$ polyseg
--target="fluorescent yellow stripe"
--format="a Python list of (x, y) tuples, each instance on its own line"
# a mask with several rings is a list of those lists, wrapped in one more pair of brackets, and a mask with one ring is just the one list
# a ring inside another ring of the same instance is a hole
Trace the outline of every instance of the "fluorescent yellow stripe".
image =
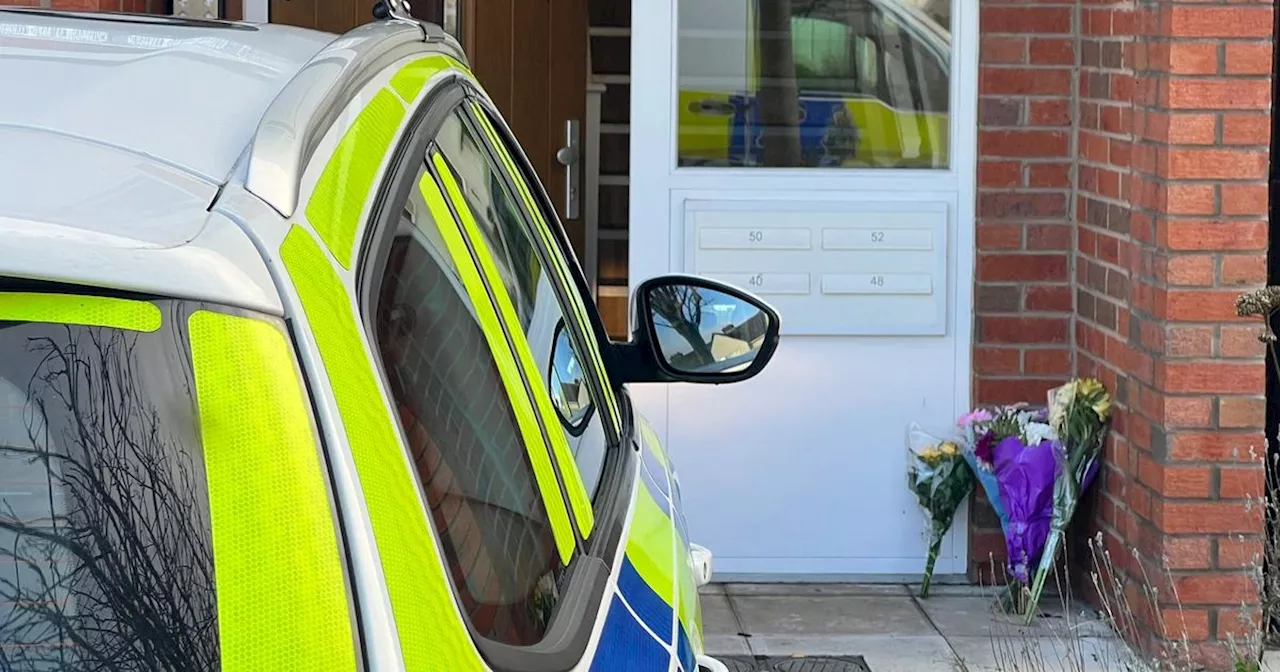
[(149, 302), (94, 296), (42, 293), (0, 293), (0, 321), (37, 322), (106, 327), (142, 332), (154, 332), (161, 327), (161, 313), (157, 306)]
[(400, 69), (390, 80), (390, 86), (407, 102), (413, 102), (421, 93), (427, 81), (439, 73), (449, 69), (456, 69), (469, 75), (469, 71), (460, 63), (454, 59), (443, 55), (433, 55), (410, 62)]
[(509, 154), (484, 111), (478, 104), (473, 102), (473, 110), (508, 171), (513, 177), (526, 210), (533, 215), (535, 227), (544, 246), (549, 250), (554, 261), (554, 270), (561, 286), (568, 293), (576, 322), (583, 333), (588, 335), (588, 354), (604, 384), (605, 402), (610, 421), (617, 432), (621, 433), (621, 415), (617, 400), (608, 379), (598, 345), (591, 336), (595, 333), (581, 303), (577, 299), (577, 289), (563, 255), (558, 253), (559, 247), (555, 240), (550, 228), (513, 159)]
[(648, 586), (652, 589), (670, 606), (675, 607), (675, 584), (673, 576), (676, 547), (676, 542), (673, 523), (662, 510), (644, 485), (638, 483), (630, 533), (627, 541), (626, 554)]
[[(584, 539), (589, 537), (594, 525), (593, 511), (582, 477), (564, 435), (560, 429), (559, 417), (547, 392), (547, 384), (534, 359), (529, 345), (516, 313), (513, 302), (502, 280), (487, 244), (450, 170), (441, 156), (435, 155), (433, 159), (450, 198), (457, 208), (462, 225), (472, 242), (482, 271), (487, 279), (498, 309), (498, 314), (511, 337), (519, 364), (528, 380), (539, 382), (533, 386), (533, 401), (541, 418), (551, 445), (551, 450), (565, 484), (565, 488), (579, 531)], [(556, 487), (556, 499), (563, 502)]]
[(309, 232), (294, 226), (281, 247), (281, 257), (300, 298), (333, 391), (365, 497), (398, 630), (407, 671), (444, 669), (464, 671), (484, 669), (454, 602), (449, 579), (445, 576), (438, 548), (386, 402), (377, 383), (351, 301), (327, 256)]
[(343, 136), (319, 177), (306, 209), (307, 220), (344, 269), (350, 269), (357, 235), (365, 205), (369, 200), (383, 159), (389, 152), (396, 133), (405, 118), (405, 105), (387, 88), (377, 92)]
[(648, 422), (640, 417), (637, 424), (641, 434), (642, 442), (665, 469), (670, 469), (667, 459), (656, 433)]
[(679, 618), (689, 636), (696, 653), (701, 653), (703, 648), (701, 614), (699, 598), (697, 587), (689, 557), (687, 539), (686, 541), (677, 529), (674, 533), (676, 538), (675, 547), (685, 555), (685, 561), (677, 564), (677, 582), (679, 605)]
[(208, 487), (216, 583), (219, 638), (223, 672), (296, 669), (339, 672), (357, 670), (357, 658), (340, 551), (309, 407), (293, 365), (292, 347), (278, 327), (259, 320), (197, 310), (189, 319), (191, 350)]
[[(458, 268), (462, 282), (475, 309), (477, 318), (493, 355), (518, 424), (540, 492), (545, 503), (554, 538), (562, 561), (567, 564), (576, 545), (576, 540), (534, 410), (526, 392), (516, 362), (511, 356), (501, 323), (452, 214), (430, 174), (425, 174), (420, 183), (420, 190), (452, 258)], [(470, 215), (447, 165), (436, 155), (436, 166), (461, 218), (466, 222), (470, 220)], [(513, 340), (519, 343), (518, 335), (523, 336), (518, 326), (512, 332)], [(557, 432), (548, 431), (548, 436), (564, 438)], [(479, 233), (472, 232), (473, 241)]]

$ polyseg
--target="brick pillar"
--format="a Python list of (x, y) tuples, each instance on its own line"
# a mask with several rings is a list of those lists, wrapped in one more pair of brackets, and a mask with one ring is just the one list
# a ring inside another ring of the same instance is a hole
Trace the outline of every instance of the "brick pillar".
[[(1104, 473), (1095, 494), (1095, 525), (1130, 588), (1147, 581), (1160, 588), (1163, 631), (1152, 613), (1135, 609), (1143, 628), (1133, 638), (1151, 653), (1186, 634), (1197, 663), (1228, 670), (1227, 635), (1242, 641), (1257, 624), (1258, 589), (1251, 570), (1261, 549), (1262, 507), (1255, 501), (1262, 493), (1264, 362), (1255, 327), (1234, 318), (1234, 298), (1242, 291), (1265, 282), (1266, 223), (1272, 15), (1270, 6), (1215, 0), (1196, 4), (1162, 1), (1085, 6), (1082, 16), (1076, 259), (1076, 357), (1079, 374), (1099, 376), (1117, 394), (1117, 415)], [(1130, 600), (1144, 602), (1132, 589)]]
[[(974, 398), (979, 404), (1037, 400), (1071, 373), (1070, 324), (1072, 309), (1069, 262), (1072, 238), (1069, 214), (1073, 147), (1071, 98), (1075, 60), (1074, 6), (1071, 0), (1039, 2), (1028, 7), (1024, 0), (983, 0), (981, 8), (979, 156), (978, 171), (976, 313), (974, 360)], [(970, 517), (970, 579), (990, 581), (989, 557), (1002, 562), (1005, 555), (1003, 537), (989, 505), (980, 493), (974, 500)]]

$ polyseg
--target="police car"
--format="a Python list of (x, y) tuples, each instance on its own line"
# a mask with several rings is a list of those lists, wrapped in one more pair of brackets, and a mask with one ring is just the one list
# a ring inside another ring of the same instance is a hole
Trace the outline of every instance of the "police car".
[(749, 293), (702, 278), (666, 275), (639, 284), (632, 300), (634, 335), (627, 343), (609, 342), (556, 215), (508, 127), (471, 73), (458, 44), (436, 27), (414, 21), (392, 2), (379, 20), (340, 36), (278, 26), (115, 14), (0, 10), (0, 423), (0, 670), (387, 671), (724, 670), (704, 652), (697, 587), (710, 579), (710, 553), (690, 542), (673, 463), (628, 398), (627, 383), (731, 383), (757, 375), (777, 348), (779, 315)]

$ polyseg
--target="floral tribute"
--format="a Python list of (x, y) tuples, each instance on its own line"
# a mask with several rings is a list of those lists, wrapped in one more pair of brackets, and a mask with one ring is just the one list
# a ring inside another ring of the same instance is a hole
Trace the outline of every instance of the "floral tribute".
[[(1095, 479), (1110, 419), (1111, 398), (1101, 383), (1093, 379), (1075, 379), (1048, 392), (1046, 407), (1034, 407), (1024, 404), (979, 408), (958, 419), (956, 443), (966, 466), (985, 493), (999, 519), (1006, 543), (1011, 581), (1004, 599), (1024, 610), (1029, 620), (1034, 614), (1047, 577), (1081, 497)], [(931, 518), (936, 536), (937, 518)], [(929, 568), (934, 559), (931, 548)]]
[(911, 434), (911, 448), (908, 463), (908, 483), (928, 519), (930, 540), (925, 572), (920, 597), (928, 598), (933, 572), (942, 542), (954, 519), (955, 513), (973, 489), (973, 475), (966, 463), (960, 446), (953, 441), (934, 442), (931, 437), (913, 427)]

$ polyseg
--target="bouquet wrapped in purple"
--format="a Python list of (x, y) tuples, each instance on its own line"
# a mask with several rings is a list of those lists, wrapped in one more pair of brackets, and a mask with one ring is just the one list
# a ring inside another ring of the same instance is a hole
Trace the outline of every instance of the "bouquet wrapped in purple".
[(959, 425), (964, 456), (998, 515), (1006, 541), (1009, 571), (1014, 581), (1007, 596), (1029, 587), (1024, 605), (1029, 616), (1034, 613), (1047, 573), (1051, 569), (1066, 526), (1070, 522), (1081, 495), (1094, 479), (1109, 417), (1110, 398), (1098, 381), (1076, 379), (1050, 392), (1048, 407), (1034, 408), (1024, 404), (981, 408), (960, 418)]

